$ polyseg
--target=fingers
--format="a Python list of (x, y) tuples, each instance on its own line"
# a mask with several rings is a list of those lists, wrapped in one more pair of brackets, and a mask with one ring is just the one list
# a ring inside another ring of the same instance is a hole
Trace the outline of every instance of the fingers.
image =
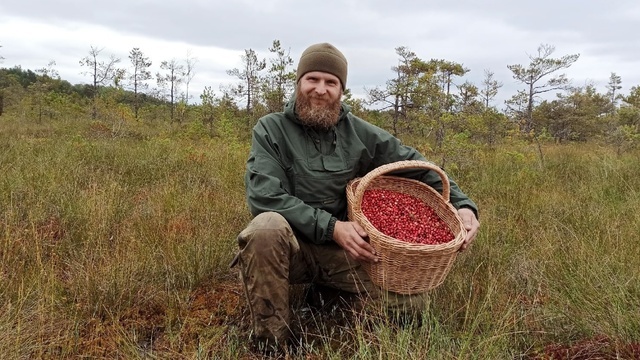
[(351, 222), (351, 223), (353, 227), (360, 236), (360, 237), (365, 238), (368, 236), (368, 235), (364, 229), (365, 228), (362, 228), (360, 224), (356, 222)]
[(374, 248), (367, 242), (360, 237), (358, 237), (353, 239), (353, 243), (354, 247), (353, 248), (357, 254), (355, 258), (360, 261), (377, 262), (378, 258)]
[[(360, 232), (353, 226), (350, 235), (346, 244), (347, 249), (350, 253), (353, 258), (359, 261), (377, 262), (378, 259), (375, 253), (375, 249), (367, 242), (363, 238)], [(365, 238), (367, 233), (364, 233)]]
[(371, 244), (365, 240), (368, 236), (367, 232), (361, 226), (361, 225), (356, 222), (352, 222), (350, 223), (356, 232), (360, 237), (355, 239), (360, 248), (366, 250), (366, 253), (364, 254), (368, 261), (377, 262), (378, 260), (377, 254), (375, 250)]
[(475, 239), (480, 225), (474, 213), (469, 209), (463, 209), (458, 210), (459, 215), (467, 232), (465, 240), (460, 248), (460, 251), (463, 251), (468, 248)]
[(378, 260), (377, 256), (361, 247), (354, 246), (353, 248), (347, 249), (350, 256), (354, 259), (358, 261), (372, 262), (373, 263), (378, 262)]
[(337, 221), (334, 232), (334, 239), (351, 257), (358, 261), (377, 262), (378, 260), (373, 247), (368, 242), (363, 239), (367, 237), (366, 232), (356, 222), (343, 222)]

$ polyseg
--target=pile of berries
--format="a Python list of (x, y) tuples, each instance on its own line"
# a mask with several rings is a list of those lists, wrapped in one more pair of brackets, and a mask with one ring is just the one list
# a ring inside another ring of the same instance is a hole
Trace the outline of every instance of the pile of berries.
[(429, 244), (433, 245), (446, 243), (454, 239), (454, 235), (444, 221), (438, 217), (434, 210), (417, 197), (407, 194), (390, 190), (378, 189), (365, 190), (361, 206), (363, 214), (376, 229), (386, 235), (406, 242), (418, 244)]

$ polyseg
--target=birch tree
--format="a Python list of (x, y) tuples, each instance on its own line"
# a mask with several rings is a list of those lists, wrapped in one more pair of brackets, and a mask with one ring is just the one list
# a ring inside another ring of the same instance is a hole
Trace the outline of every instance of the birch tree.
[(187, 56), (185, 61), (183, 77), (185, 85), (185, 100), (184, 98), (185, 105), (188, 105), (191, 96), (189, 92), (190, 90), (190, 85), (195, 75), (195, 66), (199, 60), (191, 55), (191, 51), (187, 51)]

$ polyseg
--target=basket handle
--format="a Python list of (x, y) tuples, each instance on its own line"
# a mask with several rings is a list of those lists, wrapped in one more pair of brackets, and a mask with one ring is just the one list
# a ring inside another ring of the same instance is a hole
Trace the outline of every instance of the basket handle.
[(448, 204), (450, 200), (450, 184), (447, 176), (441, 168), (434, 164), (427, 161), (417, 160), (407, 160), (403, 161), (398, 161), (380, 166), (371, 171), (361, 178), (358, 185), (355, 190), (354, 199), (354, 207), (361, 210), (361, 203), (364, 196), (364, 193), (369, 183), (379, 176), (396, 170), (407, 169), (421, 168), (434, 171), (440, 176), (443, 185), (442, 196)]

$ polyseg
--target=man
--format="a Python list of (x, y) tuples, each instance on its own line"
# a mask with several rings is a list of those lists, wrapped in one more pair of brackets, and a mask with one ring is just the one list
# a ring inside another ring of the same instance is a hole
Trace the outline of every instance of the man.
[[(289, 284), (313, 283), (356, 294), (362, 293), (372, 300), (383, 299), (392, 307), (411, 307), (421, 309), (421, 295), (403, 295), (386, 292), (373, 284), (360, 264), (379, 260), (367, 240), (367, 234), (359, 224), (347, 220), (346, 184), (352, 179), (363, 176), (380, 165), (403, 160), (426, 160), (414, 149), (404, 145), (389, 133), (351, 114), (349, 107), (341, 102), (347, 79), (347, 61), (343, 54), (330, 43), (310, 45), (302, 54), (297, 69), (297, 85), (295, 93), (282, 112), (270, 114), (260, 119), (253, 129), (251, 151), (247, 162), (245, 180), (247, 201), (254, 218), (238, 237), (240, 251), (235, 261), (240, 265), (241, 277), (251, 313), (255, 339), (269, 344), (284, 343), (291, 335), (289, 327)], [(479, 227), (476, 205), (451, 181), (451, 202), (458, 211), (468, 232), (462, 251), (474, 240)], [(438, 175), (424, 170), (404, 171), (402, 176), (415, 178), (441, 191), (443, 186)]]

